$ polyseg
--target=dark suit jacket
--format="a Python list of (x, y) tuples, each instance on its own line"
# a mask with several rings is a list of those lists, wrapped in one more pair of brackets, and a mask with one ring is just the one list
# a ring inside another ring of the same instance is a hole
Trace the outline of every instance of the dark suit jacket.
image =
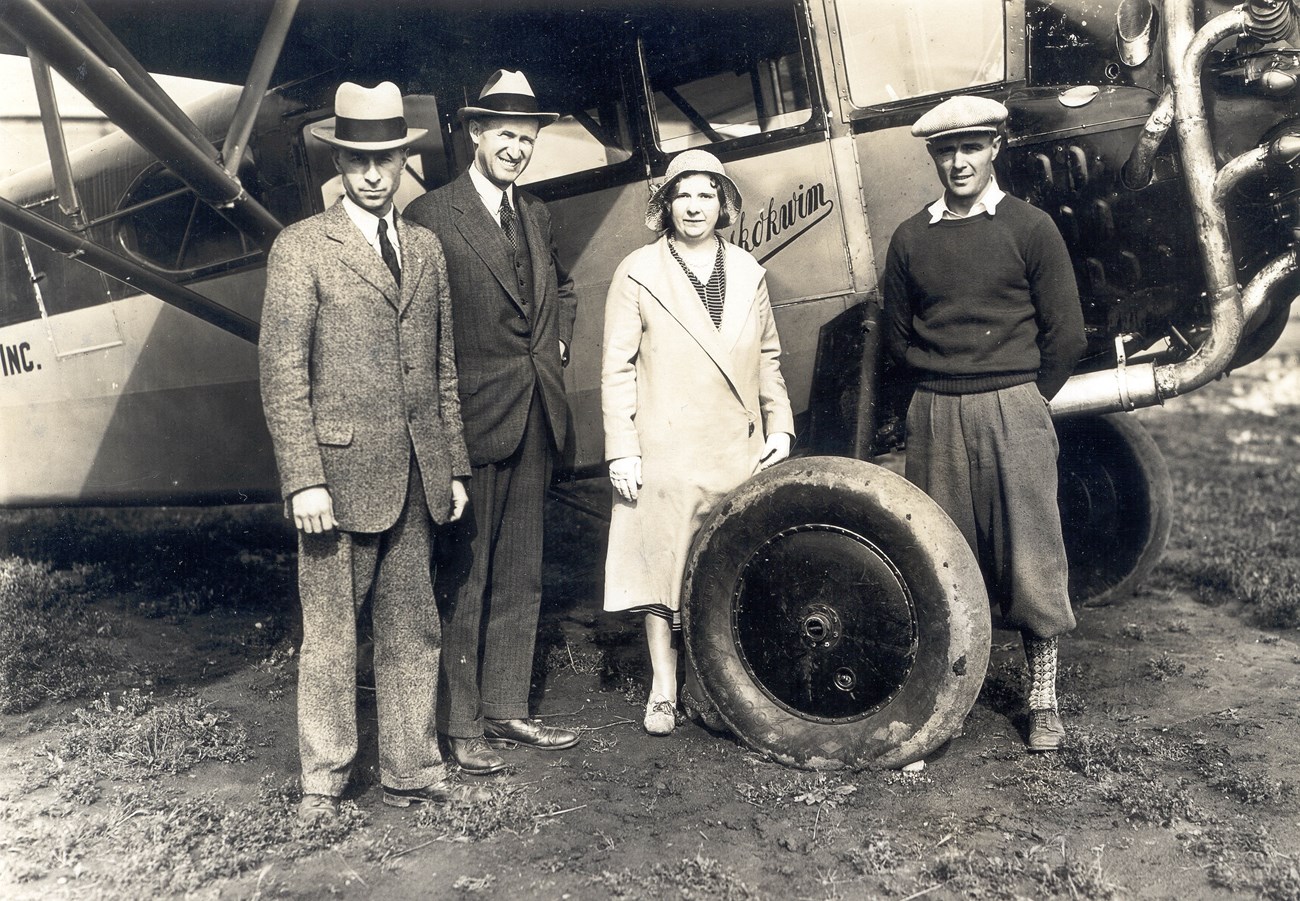
[(432, 230), (439, 238), (446, 254), (454, 313), (456, 354), (466, 443), (473, 465), (495, 463), (509, 456), (520, 445), (534, 388), (539, 390), (557, 447), (562, 449), (566, 438), (567, 414), (559, 342), (571, 343), (576, 307), (571, 281), (555, 259), (549, 211), (541, 200), (516, 188), (516, 205), (533, 261), (535, 291), (532, 297), (520, 297), (506, 239), (496, 219), (486, 209), (466, 171), (454, 181), (411, 202), (403, 213), (408, 220)]
[(450, 479), (469, 475), (458, 400), (450, 305), (443, 252), (434, 234), (397, 219), (403, 274), (401, 290), (379, 256), (366, 241), (339, 202), (325, 212), (289, 226), (276, 239), (269, 255), (259, 349), (262, 395), (286, 499), (304, 488), (323, 485), (330, 489), (336, 517), (344, 531), (381, 532), (394, 524), (405, 503), (412, 447), (418, 461), (430, 511), (435, 521), (444, 522), (450, 509)]

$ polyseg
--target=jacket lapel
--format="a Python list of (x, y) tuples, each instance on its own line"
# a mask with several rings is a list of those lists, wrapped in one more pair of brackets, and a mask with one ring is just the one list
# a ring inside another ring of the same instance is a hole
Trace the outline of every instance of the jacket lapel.
[(509, 263), (509, 250), (500, 226), (488, 212), (467, 173), (461, 175), (454, 184), (451, 204), (458, 212), (456, 227), (467, 244), (480, 258), (507, 293), (522, 315), (526, 315), (525, 305), (518, 292), (515, 274)]
[(540, 317), (542, 305), (546, 295), (546, 273), (549, 266), (551, 249), (549, 245), (544, 243), (541, 230), (534, 213), (534, 204), (531, 199), (526, 201), (522, 193), (516, 188), (515, 199), (532, 263), (533, 281), (533, 295), (530, 313), (536, 320)]
[(327, 212), (326, 235), (342, 244), (339, 257), (342, 262), (375, 288), (395, 308), (400, 306), (397, 284), (381, 259), (349, 217), (340, 200)]
[(723, 314), (719, 336), (720, 347), (729, 355), (733, 352), (756, 300), (758, 288), (765, 272), (750, 255), (729, 244), (725, 244), (726, 290)]
[[(666, 237), (661, 237), (657, 244), (657, 254), (648, 258), (649, 265), (639, 266), (630, 273), (631, 277), (643, 286), (686, 331), (700, 346), (720, 370), (738, 396), (740, 395), (729, 352), (723, 345), (719, 334), (697, 292), (668, 248)], [(729, 286), (728, 299), (732, 293)]]

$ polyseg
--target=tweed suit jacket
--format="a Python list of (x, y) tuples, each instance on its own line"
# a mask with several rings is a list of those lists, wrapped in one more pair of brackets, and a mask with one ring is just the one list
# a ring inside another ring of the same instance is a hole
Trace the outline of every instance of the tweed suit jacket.
[(443, 523), (450, 512), (450, 479), (469, 475), (458, 400), (450, 303), (444, 256), (435, 235), (398, 219), (396, 231), (403, 259), (401, 288), (339, 202), (323, 213), (289, 226), (277, 237), (269, 254), (259, 349), (262, 396), (286, 500), (301, 489), (324, 485), (330, 490), (336, 518), (344, 531), (381, 532), (394, 525), (405, 503), (412, 447), (420, 469), (433, 520)]
[(465, 172), (452, 182), (409, 203), (403, 216), (435, 232), (446, 253), (454, 316), (459, 389), (467, 445), (472, 465), (486, 465), (507, 458), (521, 442), (534, 386), (539, 390), (557, 448), (565, 447), (568, 413), (559, 343), (571, 344), (576, 307), (571, 280), (556, 260), (549, 212), (541, 200), (516, 188), (515, 195), (518, 213), (533, 261), (534, 291), (531, 297), (521, 297), (506, 238)]

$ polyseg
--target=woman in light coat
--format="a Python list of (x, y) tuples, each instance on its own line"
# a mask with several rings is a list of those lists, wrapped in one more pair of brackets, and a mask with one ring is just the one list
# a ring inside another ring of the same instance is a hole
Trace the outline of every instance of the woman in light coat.
[[(615, 272), (606, 300), (602, 374), (602, 408), (606, 457), (615, 492), (606, 565), (605, 610), (644, 613), (653, 676), (643, 725), (651, 735), (669, 735), (677, 724), (678, 691), (676, 633), (680, 632), (681, 585), (692, 539), (717, 502), (753, 474), (788, 457), (794, 422), (779, 365), (780, 348), (762, 267), (747, 252), (723, 240), (716, 230), (727, 227), (741, 206), (740, 194), (716, 157), (703, 150), (687, 150), (673, 159), (647, 210), (647, 227), (662, 233), (658, 240), (627, 255)], [(683, 700), (697, 715), (705, 713), (688, 694)]]

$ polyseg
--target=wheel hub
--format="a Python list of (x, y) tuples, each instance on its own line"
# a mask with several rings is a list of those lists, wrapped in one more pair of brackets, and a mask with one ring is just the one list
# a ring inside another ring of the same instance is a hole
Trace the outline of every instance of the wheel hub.
[(842, 722), (863, 718), (885, 706), (901, 689), (915, 661), (918, 633), (914, 603), (897, 569), (873, 542), (850, 530), (825, 524), (806, 524), (784, 530), (765, 541), (741, 567), (732, 602), (733, 636), (743, 662), (756, 684), (777, 703), (807, 720)]

